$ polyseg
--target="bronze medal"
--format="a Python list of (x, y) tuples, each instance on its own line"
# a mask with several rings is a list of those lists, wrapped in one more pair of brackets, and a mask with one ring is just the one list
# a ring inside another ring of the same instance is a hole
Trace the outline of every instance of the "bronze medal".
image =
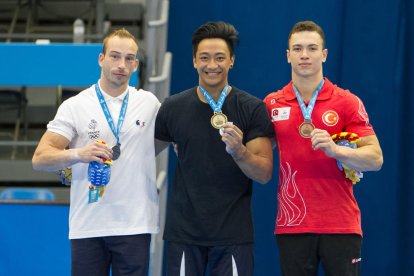
[(214, 114), (211, 118), (211, 124), (214, 128), (218, 129), (222, 128), (222, 127), (227, 121), (227, 116), (220, 112), (216, 112), (218, 113), (214, 113)]
[(309, 138), (311, 137), (311, 133), (315, 128), (311, 121), (309, 120), (305, 120), (299, 127), (299, 134), (304, 138)]

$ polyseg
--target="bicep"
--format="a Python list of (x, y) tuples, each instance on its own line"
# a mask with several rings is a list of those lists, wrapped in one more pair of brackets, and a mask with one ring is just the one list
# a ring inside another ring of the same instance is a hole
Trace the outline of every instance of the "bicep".
[(70, 142), (67, 138), (62, 135), (50, 131), (46, 131), (42, 137), (40, 141), (38, 146), (38, 150), (41, 150), (49, 148), (63, 150), (68, 146)]
[(258, 137), (253, 139), (246, 143), (247, 148), (252, 154), (267, 158), (269, 158), (273, 160), (272, 146), (272, 142), (270, 138), (266, 137)]
[(369, 136), (364, 136), (360, 138), (362, 139), (358, 142), (357, 143), (358, 148), (366, 146), (373, 146), (379, 149), (380, 149), (380, 146), (379, 141), (376, 135), (367, 135)]
[(359, 142), (357, 144), (358, 148), (360, 148), (371, 160), (375, 160), (377, 163), (382, 165), (383, 161), (383, 155), (382, 150), (380, 146), (379, 141), (376, 135), (370, 135), (366, 136), (363, 136)]

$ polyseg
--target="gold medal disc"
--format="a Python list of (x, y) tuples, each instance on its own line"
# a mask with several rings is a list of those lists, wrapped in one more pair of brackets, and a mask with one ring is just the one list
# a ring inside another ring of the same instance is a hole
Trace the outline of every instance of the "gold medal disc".
[(227, 124), (227, 116), (220, 112), (216, 113), (214, 113), (214, 114), (211, 118), (211, 124), (214, 128), (218, 129), (222, 128), (222, 127), (226, 122)]
[(299, 134), (304, 138), (309, 138), (311, 137), (311, 133), (315, 128), (311, 121), (309, 120), (305, 120), (299, 127)]

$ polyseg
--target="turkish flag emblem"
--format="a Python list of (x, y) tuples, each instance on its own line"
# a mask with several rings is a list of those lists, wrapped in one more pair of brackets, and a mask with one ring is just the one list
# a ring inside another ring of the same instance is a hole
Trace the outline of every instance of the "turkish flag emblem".
[(338, 122), (339, 118), (338, 114), (335, 111), (331, 110), (327, 110), (322, 116), (322, 121), (323, 121), (325, 125), (330, 126), (335, 126)]

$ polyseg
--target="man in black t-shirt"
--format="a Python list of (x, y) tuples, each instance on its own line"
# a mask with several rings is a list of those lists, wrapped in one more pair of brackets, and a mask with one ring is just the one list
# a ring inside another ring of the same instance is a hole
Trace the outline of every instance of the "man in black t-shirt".
[(222, 22), (209, 22), (199, 27), (193, 35), (193, 62), (199, 76), (199, 82), (197, 86), (167, 98), (162, 105), (157, 116), (155, 134), (156, 139), (176, 143), (178, 156), (173, 185), (170, 189), (164, 238), (168, 243), (167, 272), (169, 276), (188, 275), (203, 275), (208, 270), (211, 275), (253, 275), (253, 227), (251, 206), (252, 188), (253, 180), (264, 184), (272, 178), (273, 160), (271, 140), (273, 129), (264, 104), (261, 100), (235, 87), (228, 84), (228, 73), (234, 64), (234, 44), (238, 39), (238, 33), (232, 25)]

